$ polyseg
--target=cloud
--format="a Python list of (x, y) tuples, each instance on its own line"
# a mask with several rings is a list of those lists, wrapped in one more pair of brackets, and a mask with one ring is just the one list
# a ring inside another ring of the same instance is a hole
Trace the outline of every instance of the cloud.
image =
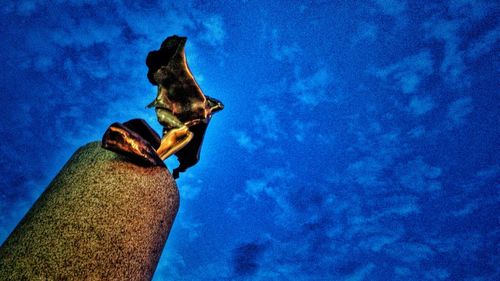
[(405, 277), (406, 280), (409, 276), (412, 276), (412, 272), (410, 268), (401, 266), (398, 266), (394, 268), (394, 273), (395, 273), (397, 277)]
[(366, 250), (375, 252), (379, 252), (384, 246), (389, 245), (395, 242), (400, 238), (399, 236), (381, 235), (374, 235), (362, 240), (359, 244), (359, 247)]
[(286, 194), (291, 190), (286, 191), (286, 186), (288, 182), (292, 179), (296, 177), (292, 171), (288, 168), (282, 167), (276, 167), (274, 168), (267, 168), (264, 172), (263, 176), (258, 178), (249, 179), (245, 181), (245, 191), (255, 199), (257, 199), (264, 194), (272, 198), (277, 202), (283, 202), (287, 201)]
[(17, 4), (17, 7), (15, 8), (18, 15), (23, 16), (29, 16), (34, 13), (37, 7), (37, 1), (18, 1), (20, 2), (15, 4)]
[(456, 216), (465, 216), (469, 215), (476, 210), (479, 209), (479, 202), (475, 201), (470, 201), (472, 202), (469, 202), (464, 206), (460, 209), (452, 212), (453, 215)]
[(383, 180), (381, 177), (383, 174), (384, 165), (376, 159), (372, 157), (367, 157), (357, 161), (349, 165), (348, 170), (354, 181), (362, 186), (373, 187), (379, 186), (383, 184)]
[(496, 4), (494, 1), (470, 0), (452, 0), (448, 2), (449, 12), (456, 17), (461, 17), (476, 21), (481, 19), (485, 17), (490, 11), (495, 9)]
[(437, 239), (428, 239), (429, 245), (437, 252), (441, 254), (446, 253), (451, 254), (453, 258), (457, 258), (462, 261), (466, 261), (471, 262), (476, 258), (477, 258), (476, 254), (481, 248), (483, 244), (483, 238), (480, 234), (476, 232), (464, 233), (459, 232), (449, 236), (440, 237)]
[(308, 141), (313, 135), (316, 130), (312, 130), (313, 128), (318, 127), (318, 126), (317, 122), (307, 122), (299, 120), (295, 120), (293, 124), (295, 135), (295, 139), (299, 142), (303, 143), (301, 142)]
[(405, 0), (375, 0), (376, 3), (384, 14), (390, 15), (393, 16), (398, 16), (406, 10), (407, 6), (407, 4)]
[(216, 46), (220, 46), (224, 43), (226, 36), (223, 19), (217, 15), (215, 16), (211, 16), (207, 18), (202, 21), (203, 31), (202, 29), (200, 39), (204, 42), (214, 47)]
[(258, 135), (265, 138), (269, 140), (277, 141), (281, 137), (285, 135), (284, 131), (281, 124), (280, 115), (278, 114), (278, 110), (268, 105), (264, 104), (258, 106), (257, 111), (254, 117), (254, 122), (256, 126), (255, 130)]
[(487, 167), (480, 170), (476, 173), (476, 177), (477, 177), (480, 183), (497, 178), (497, 177), (500, 172), (500, 166), (496, 165), (492, 165), (494, 166)]
[(417, 126), (417, 127), (411, 129), (411, 130), (406, 134), (412, 138), (419, 138), (423, 136), (426, 132), (426, 131), (425, 127), (421, 126)]
[(452, 123), (454, 126), (458, 126), (462, 125), (465, 121), (465, 119), (472, 111), (473, 110), (472, 99), (471, 97), (463, 97), (456, 100), (449, 105), (448, 110), (448, 115), (447, 113), (448, 118)]
[(368, 277), (375, 267), (375, 265), (371, 263), (369, 263), (356, 271), (356, 272), (350, 275), (344, 277), (346, 278), (342, 280), (351, 281), (359, 281), (366, 280), (367, 276)]
[(54, 63), (54, 59), (50, 57), (46, 56), (42, 56), (35, 58), (35, 59), (33, 63), (34, 67), (37, 71), (44, 72), (45, 72), (49, 70), (53, 67)]
[(429, 246), (419, 243), (401, 242), (399, 243), (395, 243), (391, 244), (384, 248), (385, 252), (392, 257), (398, 259), (407, 264), (411, 264), (413, 265), (418, 264), (431, 258), (436, 254)]
[(265, 191), (267, 187), (267, 183), (265, 180), (259, 179), (250, 179), (245, 182), (245, 191), (250, 195), (256, 200), (259, 198), (260, 194), (264, 192)]
[(302, 50), (299, 45), (295, 42), (290, 44), (284, 44), (280, 42), (280, 38), (279, 33), (277, 29), (273, 29), (271, 32), (271, 45), (272, 43), (271, 52), (271, 56), (275, 59), (279, 61), (283, 61), (291, 63), (296, 61), (298, 56), (302, 54)]
[(111, 22), (111, 19), (82, 18), (78, 23), (73, 23), (72, 28), (64, 27), (51, 31), (51, 38), (54, 43), (62, 47), (87, 48), (95, 44), (106, 43), (110, 44), (110, 43), (119, 39), (122, 34), (122, 26), (118, 23)]
[[(395, 160), (406, 153), (402, 143), (402, 139), (398, 131), (387, 132), (382, 130), (378, 131), (377, 129), (371, 133), (366, 129), (357, 128), (354, 133), (357, 139), (348, 149), (352, 155), (357, 155), (354, 161), (348, 164), (345, 174), (341, 176), (349, 180), (348, 185), (356, 184), (366, 188), (366, 192), (371, 191), (376, 192), (379, 188), (387, 184), (387, 180), (386, 173), (393, 169), (393, 165)], [(363, 121), (369, 124), (370, 122)]]
[(253, 242), (242, 244), (233, 250), (233, 268), (235, 273), (239, 276), (250, 276), (254, 274), (259, 270), (260, 266), (259, 261), (264, 252), (268, 249), (269, 245), (261, 243)]
[(419, 116), (424, 114), (432, 110), (435, 106), (435, 104), (433, 100), (430, 96), (415, 96), (411, 98), (411, 99), (408, 106), (408, 111), (414, 115)]
[(433, 73), (433, 62), (431, 52), (428, 50), (423, 50), (418, 53), (404, 58), (400, 61), (382, 68), (377, 68), (371, 71), (374, 75), (390, 84), (395, 84), (400, 88), (403, 93), (413, 93), (417, 91), (422, 81), (427, 77)]
[(459, 82), (466, 67), (463, 58), (463, 51), (459, 50), (460, 40), (458, 34), (460, 23), (457, 21), (441, 21), (428, 26), (432, 30), (430, 35), (439, 40), (444, 41), (445, 45), (445, 49), (444, 58), (439, 69), (444, 76), (444, 80), (451, 82), (449, 83)]
[(193, 174), (195, 172), (190, 172), (183, 174), (182, 178), (177, 181), (182, 184), (182, 189), (180, 189), (180, 197), (184, 200), (195, 200), (199, 195), (203, 189), (205, 185), (202, 179)]
[(482, 211), (489, 210), (498, 204), (498, 197), (492, 196), (487, 192), (498, 186), (495, 181), (498, 177), (500, 170), (497, 164), (491, 166), (487, 166), (478, 170), (475, 174), (466, 181), (459, 184), (461, 192), (449, 198), (451, 208), (449, 215), (458, 217), (454, 219), (466, 220)]
[(469, 47), (466, 52), (468, 58), (473, 59), (477, 59), (489, 53), (494, 50), (495, 46), (500, 39), (500, 27), (497, 27), (491, 30), (490, 30), (476, 40), (469, 44)]
[[(274, 216), (274, 224), (278, 227), (289, 224), (290, 221), (296, 214), (295, 206), (292, 198), (296, 191), (300, 187), (294, 184), (294, 180), (298, 180), (296, 175), (290, 167), (271, 167), (258, 172), (262, 174), (245, 180), (244, 185), (245, 194), (240, 194), (235, 196), (232, 203), (234, 207), (228, 210), (230, 214), (236, 210), (243, 213), (253, 203), (248, 203), (247, 199), (251, 197), (251, 202), (257, 202), (262, 205), (265, 205), (269, 211), (270, 215)], [(241, 202), (247, 202), (247, 203), (242, 209)], [(239, 214), (233, 214), (237, 217)]]
[(159, 262), (153, 276), (153, 280), (186, 280), (186, 275), (185, 277), (184, 270), (187, 265), (184, 256), (177, 251), (177, 250), (170, 247), (169, 250), (162, 254), (160, 258)]
[(377, 38), (379, 32), (379, 28), (376, 24), (372, 23), (363, 22), (359, 24), (357, 28), (357, 32), (353, 35), (352, 39), (351, 39), (354, 44), (363, 44), (370, 43), (374, 42)]
[(232, 135), (236, 140), (236, 141), (240, 147), (244, 148), (247, 152), (252, 153), (263, 146), (264, 144), (261, 140), (251, 137), (247, 132), (243, 131), (234, 131), (233, 133), (232, 131)]
[(386, 198), (380, 199), (380, 204), (382, 209), (377, 211), (375, 218), (385, 218), (389, 217), (392, 218), (395, 216), (406, 216), (412, 214), (416, 214), (421, 213), (421, 209), (420, 205), (416, 196), (406, 195), (393, 195), (395, 196), (390, 196)]
[(443, 268), (436, 268), (429, 270), (425, 273), (425, 278), (426, 276), (427, 280), (449, 280), (450, 273), (445, 269)]
[(494, 14), (497, 9), (497, 5), (490, 1), (462, 0), (450, 0), (448, 10), (452, 16), (445, 17), (437, 15), (424, 22), (423, 26), (428, 38), (444, 43), (444, 56), (440, 65), (441, 78), (451, 87), (459, 88), (470, 85), (471, 75), (465, 73), (468, 67), (464, 58), (476, 59), (485, 52), (489, 52), (491, 47), (498, 39), (498, 28), (489, 32), (471, 45), (468, 50), (463, 48), (464, 44), (463, 39), (468, 37), (467, 34), (476, 32), (473, 28), (489, 14)]
[(299, 55), (303, 52), (297, 43), (294, 43), (290, 45), (282, 45), (278, 46), (273, 44), (273, 47), (271, 51), (271, 54), (273, 58), (279, 61), (284, 61), (293, 62), (297, 57)]
[(332, 82), (332, 77), (330, 71), (325, 67), (321, 67), (309, 76), (302, 77), (300, 74), (300, 71), (296, 71), (295, 76), (295, 80), (291, 87), (291, 92), (296, 95), (300, 105), (301, 104), (312, 109), (313, 107), (323, 103), (333, 101), (331, 96), (335, 94), (331, 92), (329, 87)]
[(441, 184), (438, 180), (442, 173), (442, 169), (438, 167), (432, 166), (424, 162), (422, 157), (416, 157), (416, 158), (398, 167), (397, 172), (399, 176), (399, 182), (403, 187), (416, 192), (425, 192), (438, 190), (441, 188)]

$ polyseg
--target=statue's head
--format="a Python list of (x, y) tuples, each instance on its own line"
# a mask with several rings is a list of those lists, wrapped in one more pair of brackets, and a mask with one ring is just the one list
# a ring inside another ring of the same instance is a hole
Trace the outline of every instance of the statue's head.
[(149, 53), (146, 59), (146, 64), (148, 68), (147, 76), (149, 81), (154, 85), (166, 83), (169, 77), (166, 73), (158, 72), (159, 68), (165, 67), (172, 62), (176, 62), (185, 61), (184, 54), (184, 48), (188, 37), (182, 37), (175, 35), (169, 37), (162, 42), (160, 50), (148, 52)]

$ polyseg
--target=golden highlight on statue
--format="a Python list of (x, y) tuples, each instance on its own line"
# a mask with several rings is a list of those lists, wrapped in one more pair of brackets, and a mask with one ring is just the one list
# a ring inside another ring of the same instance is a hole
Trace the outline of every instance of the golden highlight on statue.
[(179, 173), (198, 163), (202, 141), (212, 114), (223, 109), (223, 104), (219, 101), (203, 94), (192, 74), (187, 64), (184, 48), (187, 41), (187, 37), (171, 36), (162, 43), (160, 49), (149, 53), (146, 60), (148, 71), (147, 77), (151, 83), (157, 87), (157, 98), (147, 106), (155, 108), (158, 121), (163, 127), (163, 134), (161, 138), (154, 132), (144, 120), (135, 119), (125, 123), (113, 123), (104, 134), (102, 143), (105, 148), (130, 157), (140, 164), (155, 165), (164, 165), (163, 161), (175, 153), (179, 161), (179, 167), (173, 170), (173, 177), (178, 179)]

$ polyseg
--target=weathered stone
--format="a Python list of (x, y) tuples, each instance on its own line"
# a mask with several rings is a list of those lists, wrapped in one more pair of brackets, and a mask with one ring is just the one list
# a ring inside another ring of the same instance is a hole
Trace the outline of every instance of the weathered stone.
[(79, 149), (62, 169), (0, 248), (0, 280), (150, 280), (154, 272), (179, 206), (179, 193), (173, 178), (165, 167), (144, 167), (136, 165), (124, 157), (102, 148), (100, 142), (93, 142)]

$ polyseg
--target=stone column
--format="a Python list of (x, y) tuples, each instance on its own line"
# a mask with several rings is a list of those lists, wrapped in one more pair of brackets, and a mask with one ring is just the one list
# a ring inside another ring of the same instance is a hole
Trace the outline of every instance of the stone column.
[(134, 164), (124, 157), (102, 148), (100, 142), (93, 142), (79, 149), (66, 164), (3, 244), (0, 248), (0, 280), (150, 280), (155, 270), (179, 206), (179, 193), (174, 180), (165, 167), (142, 167)]

